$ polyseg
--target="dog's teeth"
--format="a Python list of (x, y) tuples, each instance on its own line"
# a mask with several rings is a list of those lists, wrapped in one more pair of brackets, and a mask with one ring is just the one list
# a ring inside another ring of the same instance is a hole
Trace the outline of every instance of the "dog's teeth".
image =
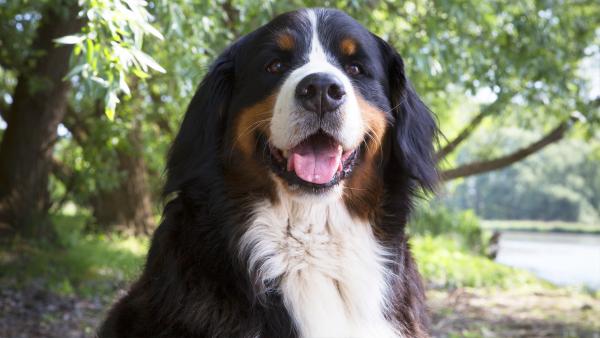
[(289, 156), (289, 150), (282, 150), (282, 154), (284, 158), (288, 158)]

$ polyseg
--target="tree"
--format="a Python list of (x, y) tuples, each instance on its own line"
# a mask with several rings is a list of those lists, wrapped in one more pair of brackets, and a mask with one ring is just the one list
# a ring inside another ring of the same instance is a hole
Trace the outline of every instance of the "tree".
[(47, 191), (48, 179), (51, 163), (53, 145), (56, 141), (56, 129), (63, 117), (67, 103), (69, 84), (64, 78), (69, 69), (69, 61), (72, 50), (72, 46), (56, 46), (53, 40), (79, 31), (85, 22), (77, 16), (79, 10), (76, 1), (65, 1), (60, 7), (46, 6), (28, 57), (28, 63), (19, 69), (18, 82), (12, 97), (13, 101), (4, 118), (8, 126), (3, 135), (0, 147), (0, 224), (5, 231), (18, 232), (27, 235), (47, 231), (45, 225), (46, 211), (50, 204)]
[[(103, 104), (97, 100), (94, 108), (88, 108), (83, 111), (75, 111), (71, 105), (68, 109), (63, 124), (72, 134), (74, 146), (85, 150), (80, 157), (94, 163), (92, 168), (101, 172), (93, 181), (92, 189), (86, 191), (87, 184), (82, 176), (94, 176), (94, 172), (87, 172), (72, 170), (72, 166), (65, 167), (64, 161), (55, 167), (55, 175), (67, 188), (68, 194), (77, 194), (79, 204), (90, 207), (99, 230), (107, 231), (116, 227), (137, 234), (149, 234), (154, 225), (155, 208), (153, 208), (155, 196), (150, 189), (148, 179), (149, 175), (145, 161), (142, 122), (136, 118), (122, 130), (115, 132), (114, 128), (107, 128), (107, 124), (115, 124), (110, 121), (102, 121), (104, 113)], [(117, 144), (111, 144), (111, 139), (122, 133)], [(102, 174), (112, 172), (113, 176)], [(72, 200), (75, 196), (69, 196)]]
[[(78, 14), (86, 19), (81, 29), (65, 33), (57, 40), (71, 58), (70, 71), (57, 79), (68, 78), (71, 85), (64, 102), (70, 113), (45, 126), (52, 132), (50, 145), (41, 177), (47, 176), (50, 160), (54, 169), (50, 181), (51, 202), (48, 197), (27, 199), (44, 206), (37, 209), (41, 215), (52, 201), (54, 212), (69, 201), (94, 215), (103, 223), (139, 224), (139, 217), (125, 211), (143, 209), (143, 216), (157, 209), (144, 207), (159, 200), (165, 154), (189, 100), (211, 61), (231, 42), (270, 20), (275, 14), (301, 7), (323, 6), (323, 2), (294, 0), (289, 2), (225, 0), (221, 1), (159, 0), (145, 2), (118, 0), (81, 0)], [(579, 72), (582, 61), (594, 53), (599, 38), (595, 30), (599, 23), (600, 7), (596, 1), (586, 0), (569, 3), (558, 1), (494, 1), (472, 4), (456, 1), (417, 0), (413, 1), (379, 0), (365, 2), (339, 0), (326, 2), (327, 6), (340, 8), (392, 43), (404, 57), (408, 76), (419, 93), (438, 116), (442, 130), (448, 139), (442, 138), (438, 153), (443, 177), (447, 180), (494, 170), (519, 161), (562, 138), (590, 135), (598, 120), (597, 101), (586, 95), (588, 84)], [(36, 30), (46, 18), (46, 7), (63, 13), (66, 0), (47, 0), (36, 2), (14, 0), (1, 3), (0, 26), (0, 112), (9, 127), (0, 133), (3, 142), (19, 156), (31, 156), (33, 149), (16, 150), (18, 145), (25, 147), (26, 143), (11, 141), (16, 127), (10, 117), (17, 103), (17, 87), (33, 48), (18, 48), (34, 39)], [(512, 149), (516, 152), (481, 151), (468, 158), (458, 156), (462, 148), (474, 142), (474, 133), (485, 131), (491, 136), (504, 126), (517, 126), (538, 132), (539, 139)], [(577, 122), (579, 134), (569, 129), (574, 111), (584, 117), (585, 123)], [(20, 165), (13, 159), (0, 164), (16, 173)], [(55, 137), (56, 127), (61, 121), (66, 131)], [(36, 185), (41, 192), (46, 190), (45, 178)], [(119, 200), (133, 203), (106, 203)], [(141, 229), (152, 227), (149, 221)], [(34, 219), (25, 223), (40, 223)]]
[[(449, 138), (442, 140), (438, 155), (444, 181), (499, 169), (519, 161), (564, 137), (573, 121), (572, 112), (587, 121), (586, 130), (593, 130), (600, 118), (597, 99), (586, 94), (589, 84), (578, 74), (582, 61), (595, 52), (590, 47), (598, 42), (597, 30), (600, 14), (600, 6), (592, 1), (565, 2), (555, 1), (492, 1), (471, 6), (461, 2), (417, 1), (400, 4), (394, 1), (386, 1), (381, 8), (399, 15), (397, 20), (384, 20), (384, 13), (375, 12), (373, 16), (380, 23), (375, 28), (395, 43), (407, 60), (407, 69), (415, 87), (438, 114), (442, 130)], [(538, 140), (509, 154), (485, 155), (481, 158), (471, 158), (472, 163), (455, 163), (455, 155), (460, 146), (470, 142), (473, 131), (486, 126), (491, 136), (504, 125), (516, 125), (538, 131), (542, 134)], [(478, 104), (471, 112), (457, 111), (469, 108), (464, 103), (483, 93), (487, 93), (487, 102)]]
[[(144, 33), (162, 37), (148, 22), (150, 18), (144, 7), (145, 2), (122, 2), (118, 0), (89, 1), (63, 0), (49, 0), (39, 4), (31, 4), (26, 1), (2, 4), (8, 25), (2, 25), (2, 44), (13, 54), (3, 53), (2, 68), (16, 74), (17, 83), (10, 98), (9, 108), (2, 108), (2, 116), (7, 125), (0, 146), (0, 224), (4, 234), (17, 233), (28, 236), (51, 232), (46, 212), (51, 205), (48, 189), (49, 174), (52, 167), (54, 146), (57, 141), (57, 128), (62, 121), (70, 102), (69, 91), (71, 83), (86, 89), (86, 96), (95, 97), (102, 95), (105, 99), (104, 107), (107, 117), (112, 120), (119, 93), (130, 93), (125, 78), (130, 70), (138, 76), (145, 76), (148, 69), (164, 71), (153, 59), (140, 50)], [(14, 36), (21, 37), (21, 41), (31, 38), (33, 42), (24, 54), (12, 46), (18, 41)], [(124, 157), (122, 162), (139, 169), (144, 169), (143, 162), (129, 161)], [(136, 186), (134, 197), (145, 191), (144, 187)], [(136, 182), (143, 184), (145, 175), (137, 175)], [(73, 51), (76, 62), (69, 72)], [(142, 196), (142, 204), (147, 205), (148, 196)], [(138, 213), (133, 211), (132, 215), (139, 224)], [(132, 136), (134, 142), (140, 140)]]

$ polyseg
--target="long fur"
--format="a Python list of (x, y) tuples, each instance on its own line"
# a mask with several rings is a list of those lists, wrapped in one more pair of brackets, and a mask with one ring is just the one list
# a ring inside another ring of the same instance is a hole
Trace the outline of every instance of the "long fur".
[[(320, 199), (318, 195), (300, 200), (259, 160), (260, 146), (250, 158), (237, 149), (233, 127), (244, 109), (265, 102), (272, 92), (239, 91), (244, 85), (247, 56), (265, 31), (297, 24), (307, 12), (292, 12), (275, 19), (268, 28), (251, 33), (231, 46), (216, 60), (191, 101), (168, 158), (165, 194), (171, 198), (165, 208), (162, 222), (154, 235), (143, 273), (111, 310), (99, 331), (99, 337), (311, 337), (317, 336), (354, 337), (426, 337), (428, 324), (422, 283), (411, 255), (404, 230), (415, 194), (433, 189), (437, 178), (433, 149), (436, 130), (435, 119), (405, 78), (402, 59), (388, 44), (376, 37), (370, 37), (378, 50), (379, 67), (376, 91), (370, 92), (355, 83), (365, 100), (385, 113), (388, 124), (373, 160), (358, 165), (348, 184), (367, 182), (363, 190), (344, 191), (344, 181), (337, 188), (344, 198)], [(316, 18), (335, 26), (335, 20), (343, 20), (358, 31), (357, 24), (339, 11), (315, 10)]]
[(242, 254), (247, 257), (249, 270), (254, 276), (256, 283), (263, 292), (273, 292), (274, 282), (303, 337), (394, 337), (400, 333), (385, 317), (389, 315), (388, 292), (388, 280), (394, 278), (385, 267), (388, 255), (383, 247), (377, 242), (370, 224), (358, 221), (351, 216), (341, 201), (295, 201), (282, 192), (276, 205), (264, 202), (254, 207), (255, 213), (248, 229), (241, 238)]

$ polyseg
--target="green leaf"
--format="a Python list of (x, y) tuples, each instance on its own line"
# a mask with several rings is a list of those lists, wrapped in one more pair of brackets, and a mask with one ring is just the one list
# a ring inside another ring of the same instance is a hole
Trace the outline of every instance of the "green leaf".
[(107, 106), (105, 110), (105, 114), (110, 121), (114, 121), (115, 112), (114, 108), (110, 108)]
[(119, 74), (119, 89), (124, 93), (127, 95), (130, 95), (131, 93), (129, 87), (126, 82), (125, 79), (125, 74), (121, 71)]
[(60, 44), (68, 44), (66, 45), (73, 44), (77, 44), (82, 42), (86, 37), (82, 35), (68, 35), (60, 38), (54, 39), (54, 42)]
[(151, 76), (147, 73), (138, 68), (133, 68), (132, 73), (138, 77), (138, 78), (142, 79), (146, 79), (150, 77)]
[(109, 90), (106, 96), (105, 103), (105, 113), (109, 120), (112, 121), (114, 120), (116, 106), (120, 101), (117, 95), (115, 90)]
[(72, 68), (68, 74), (63, 78), (65, 79), (69, 79), (75, 75), (76, 75), (82, 72), (88, 65), (86, 64), (81, 64)]
[(148, 67), (157, 71), (161, 73), (166, 73), (166, 70), (161, 66), (151, 57), (145, 53), (139, 50), (133, 49), (131, 51), (140, 64), (143, 70), (146, 71), (146, 67)]
[(163, 39), (164, 41), (164, 36), (155, 28), (151, 25), (150, 24), (147, 24), (143, 25), (143, 27), (146, 32), (152, 35), (162, 41)]

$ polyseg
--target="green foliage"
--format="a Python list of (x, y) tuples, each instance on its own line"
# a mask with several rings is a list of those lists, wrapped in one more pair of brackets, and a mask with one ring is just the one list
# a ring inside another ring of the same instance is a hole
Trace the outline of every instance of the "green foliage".
[(432, 285), (438, 287), (496, 287), (509, 288), (517, 286), (534, 285), (540, 285), (549, 286), (549, 284), (540, 281), (527, 272), (501, 265), (485, 257), (471, 253), (457, 242), (456, 238), (445, 236), (439, 236), (435, 237), (427, 235), (412, 238), (411, 246), (421, 274)]
[[(87, 22), (82, 32), (57, 41), (76, 45), (69, 76), (72, 86), (69, 108), (77, 123), (64, 123), (70, 133), (61, 134), (53, 155), (72, 174), (69, 181), (55, 179), (52, 184), (54, 200), (65, 200), (89, 209), (91, 196), (115, 188), (128, 176), (117, 163), (124, 154), (144, 157), (154, 202), (158, 200), (167, 149), (176, 132), (187, 104), (210, 63), (231, 42), (267, 22), (278, 13), (303, 7), (327, 6), (342, 9), (395, 46), (404, 57), (408, 78), (437, 115), (444, 134), (451, 140), (469, 120), (491, 102), (498, 102), (482, 127), (484, 137), (466, 142), (473, 151), (466, 156), (451, 156), (441, 165), (448, 166), (507, 153), (508, 145), (493, 145), (500, 137), (501, 126), (518, 126), (539, 134), (576, 111), (586, 118), (580, 132), (568, 135), (580, 139), (598, 136), (594, 128), (599, 113), (593, 102), (590, 74), (597, 70), (600, 12), (598, 1), (514, 1), (498, 0), (466, 4), (460, 1), (399, 0), (259, 1), (226, 0), (212, 1), (172, 0), (80, 0), (81, 15)], [(30, 47), (39, 21), (47, 7), (60, 8), (69, 3), (64, 0), (0, 0), (0, 115), (12, 104), (12, 96), (19, 74), (28, 68), (27, 60), (37, 51)], [(596, 201), (597, 184), (581, 184), (581, 177), (588, 179), (598, 170), (598, 157), (594, 157), (585, 170), (590, 173), (568, 181), (585, 190), (586, 200)], [(573, 188), (554, 184), (535, 197), (538, 201), (547, 193), (558, 195), (572, 207)], [(131, 151), (130, 131), (139, 127), (144, 151)], [(453, 231), (469, 233), (467, 243), (478, 242), (476, 230), (450, 225)], [(513, 201), (521, 182), (508, 185), (513, 191), (502, 190), (502, 195)], [(73, 125), (85, 126), (86, 138), (78, 138)], [(586, 201), (582, 208), (593, 210), (600, 204)], [(452, 222), (437, 214), (441, 224)]]
[(23, 47), (31, 45), (37, 25), (41, 17), (39, 11), (51, 1), (47, 0), (39, 1), (21, 0), (2, 0), (0, 4), (0, 67), (6, 70), (21, 69), (29, 67), (29, 57), (33, 51)]
[(425, 205), (420, 205), (414, 212), (408, 227), (410, 233), (413, 235), (438, 236), (443, 235), (456, 241), (464, 248), (468, 248), (472, 253), (484, 254), (487, 247), (486, 237), (481, 227), (479, 220), (472, 210), (461, 211), (453, 211), (441, 205), (429, 204)]
[(87, 234), (83, 231), (86, 222), (79, 216), (55, 216), (54, 221), (59, 238), (60, 246), (51, 245), (42, 241), (26, 241), (17, 239), (8, 246), (3, 246), (0, 252), (0, 279), (10, 279), (22, 285), (33, 282), (41, 282), (49, 289), (55, 292), (66, 294), (76, 293), (83, 295), (92, 295), (112, 291), (114, 287), (129, 282), (141, 271), (142, 265), (148, 246), (148, 238), (139, 238), (114, 234)]
[[(443, 197), (445, 204), (457, 209), (472, 208), (481, 218), (492, 219), (557, 220), (574, 222), (597, 223), (600, 219), (600, 167), (599, 163), (600, 143), (592, 140), (587, 142), (577, 139), (570, 139), (555, 145), (523, 161), (505, 169), (466, 179), (448, 187), (450, 192)], [(484, 132), (473, 137), (474, 143), (466, 146), (459, 152), (458, 159), (474, 157), (473, 153), (489, 148), (485, 145), (509, 151), (538, 138), (537, 133), (512, 128), (499, 131), (498, 137), (491, 139)]]
[[(595, 41), (594, 28), (600, 13), (593, 1), (582, 1), (575, 5), (558, 2), (519, 2), (497, 1), (468, 6), (458, 2), (420, 1), (405, 2), (391, 1), (330, 1), (325, 3), (313, 1), (270, 2), (256, 1), (176, 1), (158, 0), (145, 7), (150, 15), (141, 17), (162, 33), (164, 40), (154, 38), (144, 42), (143, 50), (165, 69), (166, 73), (155, 72), (134, 81), (126, 74), (127, 82), (135, 94), (130, 100), (121, 96), (115, 126), (98, 120), (97, 115), (87, 113), (94, 108), (85, 86), (78, 86), (73, 104), (94, 130), (95, 137), (84, 145), (74, 145), (84, 157), (79, 177), (86, 178), (87, 195), (123, 179), (114, 169), (115, 148), (128, 143), (127, 134), (134, 120), (143, 121), (143, 142), (147, 148), (143, 154), (149, 168), (151, 184), (157, 192), (164, 165), (164, 155), (181, 119), (185, 107), (211, 61), (229, 44), (238, 37), (269, 21), (274, 15), (300, 7), (330, 6), (342, 9), (391, 42), (405, 58), (407, 73), (413, 84), (438, 116), (445, 134), (451, 138), (483, 105), (473, 96), (484, 92), (503, 101), (491, 114), (486, 134), (492, 141), (499, 125), (516, 125), (543, 131), (575, 110), (580, 110), (592, 122), (594, 110), (586, 108), (590, 98), (582, 94), (590, 86), (579, 73), (579, 63), (594, 51), (586, 49)], [(466, 161), (505, 152), (496, 147), (494, 151), (472, 154)], [(114, 89), (119, 87), (121, 73), (115, 74), (112, 79), (104, 78)], [(108, 45), (115, 35), (108, 30), (101, 43)], [(110, 16), (93, 27), (97, 31), (112, 21)], [(131, 46), (131, 34), (118, 45)], [(452, 158), (444, 165), (455, 163)], [(95, 58), (102, 58), (102, 54), (94, 54)]]
[[(110, 120), (114, 119), (115, 109), (119, 99), (118, 94), (130, 95), (131, 91), (127, 83), (127, 77), (130, 73), (141, 79), (147, 78), (149, 69), (162, 73), (166, 71), (152, 57), (142, 51), (144, 35), (150, 35), (162, 40), (162, 34), (150, 24), (152, 17), (146, 9), (147, 2), (132, 0), (87, 0), (81, 2), (82, 8), (87, 24), (81, 34), (62, 37), (54, 41), (61, 44), (75, 44), (74, 52), (77, 62), (66, 78), (70, 78), (78, 74), (83, 80), (91, 82), (105, 91), (104, 107), (106, 115)], [(88, 86), (88, 91), (96, 92), (95, 88)]]
[[(519, 115), (521, 120), (530, 122), (547, 115), (562, 117), (577, 109), (593, 120), (591, 111), (582, 108), (586, 100), (579, 95), (587, 85), (577, 73), (579, 62), (593, 50), (586, 50), (594, 40), (600, 9), (593, 1), (582, 1), (572, 4), (552, 1), (538, 2), (529, 1), (521, 2), (495, 1), (466, 7), (459, 2), (420, 1), (402, 2), (388, 0), (368, 2), (352, 1), (293, 1), (289, 3), (253, 1), (192, 2), (159, 0), (150, 3), (147, 10), (144, 2), (115, 0), (82, 1), (89, 24), (81, 35), (66, 38), (68, 43), (77, 43), (76, 54), (83, 52), (85, 57), (74, 69), (76, 73), (91, 74), (88, 78), (109, 89), (106, 104), (107, 110), (119, 100), (116, 94), (130, 92), (125, 78), (130, 67), (132, 73), (144, 79), (148, 78), (147, 69), (187, 72), (201, 70), (232, 40), (266, 22), (276, 14), (301, 7), (326, 6), (341, 8), (393, 43), (407, 59), (408, 73), (419, 91), (427, 93), (436, 110), (445, 117), (448, 99), (467, 90), (472, 96), (483, 90), (490, 91), (494, 96), (513, 97), (518, 93), (519, 99), (515, 104), (521, 110), (535, 107), (528, 116)], [(147, 33), (166, 40), (150, 45), (148, 51), (158, 62), (141, 52), (142, 38)], [(194, 60), (198, 61), (191, 67), (180, 67)], [(551, 97), (554, 105), (546, 105)]]

